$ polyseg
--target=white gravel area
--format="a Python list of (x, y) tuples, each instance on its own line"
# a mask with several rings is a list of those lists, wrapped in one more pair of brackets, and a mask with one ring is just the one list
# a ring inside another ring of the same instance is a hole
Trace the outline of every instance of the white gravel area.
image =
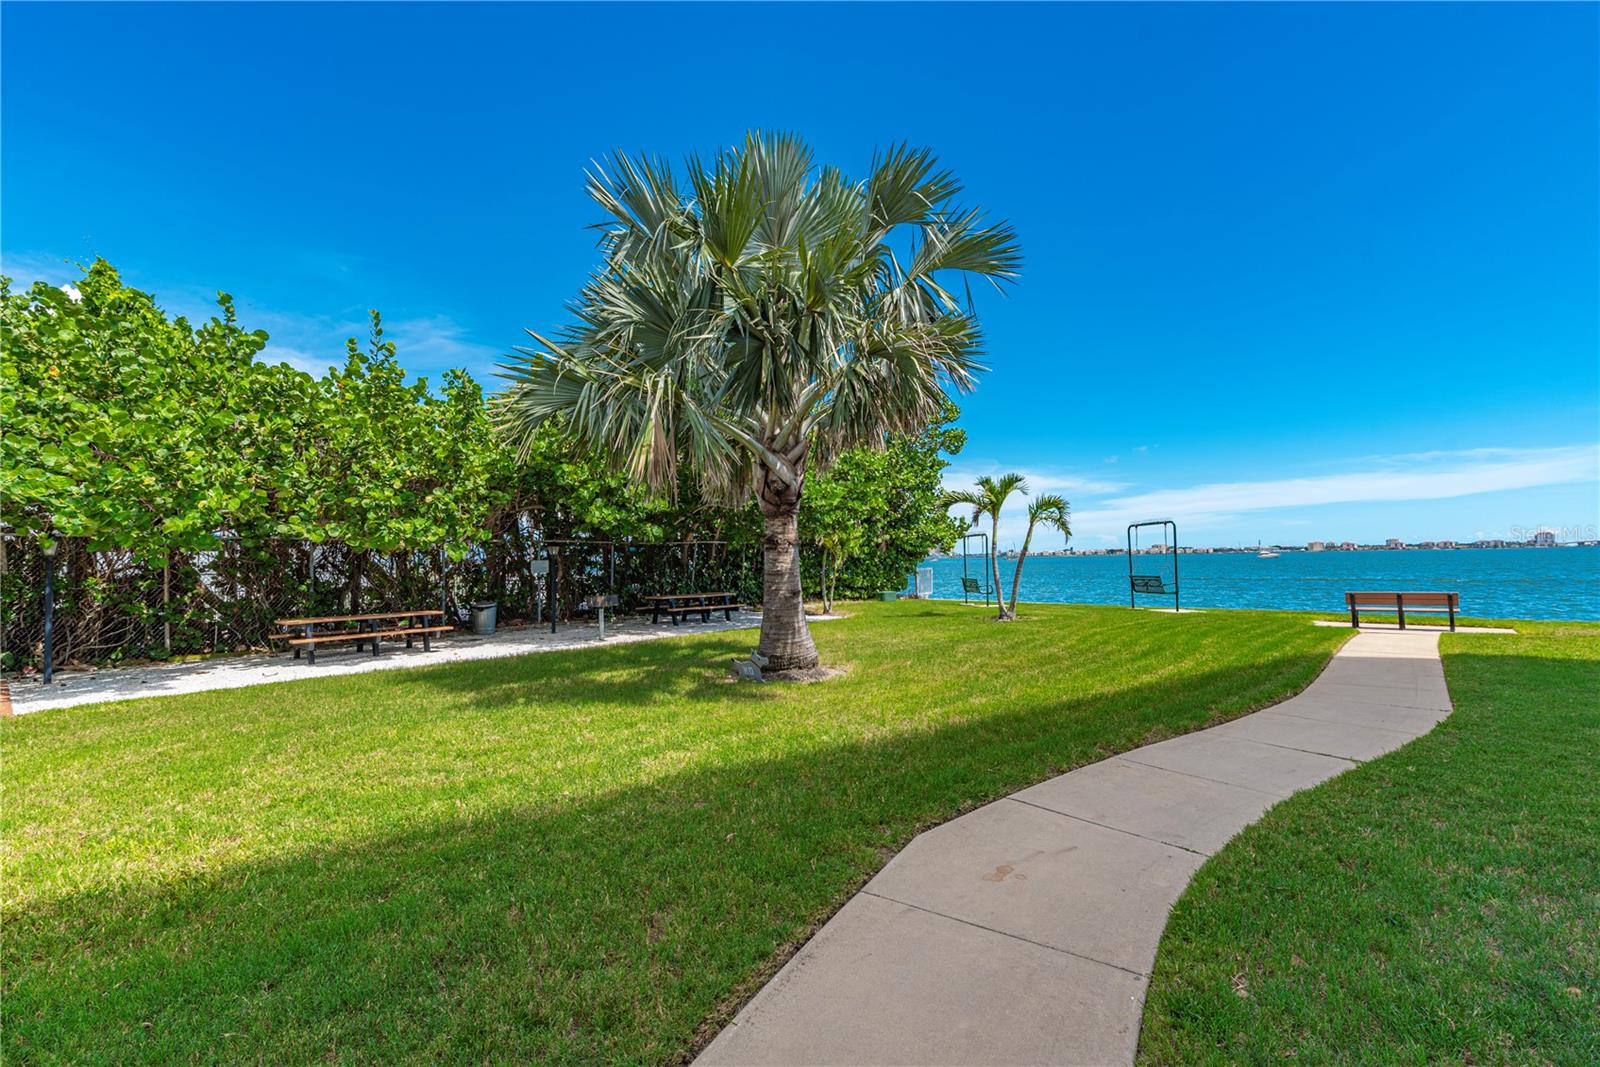
[[(379, 657), (354, 650), (352, 642), (319, 649), (314, 667), (289, 652), (220, 657), (197, 662), (144, 665), (102, 669), (57, 671), (48, 688), (35, 678), (12, 681), (11, 690), (14, 713), (19, 714), (92, 703), (214, 690), (381, 670), (395, 670), (600, 645), (598, 625), (590, 622), (561, 626), (553, 635), (546, 626), (505, 629), (485, 638), (463, 631), (435, 638), (432, 652), (423, 652), (420, 641), (409, 651), (401, 642), (386, 642)], [(659, 623), (631, 616), (607, 620), (604, 645), (620, 644), (710, 632), (752, 629), (760, 626), (760, 612), (735, 612), (731, 621), (715, 616), (711, 622)], [(812, 616), (813, 621), (836, 616)]]

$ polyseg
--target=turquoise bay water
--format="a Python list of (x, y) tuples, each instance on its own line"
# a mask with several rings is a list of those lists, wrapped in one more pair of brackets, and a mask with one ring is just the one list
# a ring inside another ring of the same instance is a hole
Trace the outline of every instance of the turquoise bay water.
[[(1483, 549), (1288, 553), (1266, 560), (1251, 554), (1191, 554), (1178, 557), (1184, 606), (1343, 612), (1345, 590), (1453, 590), (1460, 593), (1462, 614), (1488, 618), (1570, 620), (1600, 620), (1600, 546), (1538, 549)], [(1124, 556), (1075, 556), (1071, 557), (1030, 557), (1025, 564), (1020, 592), (1022, 601), (1115, 604), (1128, 602), (1128, 558)], [(923, 563), (934, 570), (933, 596), (942, 599), (961, 599), (962, 561), (959, 557)], [(1135, 573), (1160, 574), (1170, 580), (1172, 557), (1135, 556)], [(1008, 595), (1016, 561), (1000, 559), (1003, 588)], [(1170, 598), (1139, 596), (1141, 606), (1171, 606)], [(983, 562), (976, 555), (969, 559), (969, 573), (982, 579)]]

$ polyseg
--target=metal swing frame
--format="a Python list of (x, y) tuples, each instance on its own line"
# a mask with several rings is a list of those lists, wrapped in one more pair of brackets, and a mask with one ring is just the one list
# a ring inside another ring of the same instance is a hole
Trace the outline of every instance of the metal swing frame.
[[(1175, 521), (1170, 519), (1158, 519), (1128, 524), (1127, 530), (1127, 549), (1130, 589), (1130, 608), (1137, 608), (1136, 598), (1139, 594), (1169, 596), (1173, 597), (1173, 612), (1180, 611), (1179, 588), (1179, 570), (1177, 529)], [(1160, 575), (1139, 575), (1134, 573), (1134, 552), (1135, 531), (1142, 527), (1163, 526), (1163, 545), (1171, 544), (1169, 550), (1172, 558), (1173, 578), (1171, 589), (1166, 588)], [(1172, 536), (1169, 543), (1166, 536), (1169, 528)]]
[(991, 574), (989, 534), (981, 531), (964, 533), (961, 538), (963, 566), (962, 584), (963, 588), (963, 602), (967, 603), (970, 593), (969, 582), (971, 578), (968, 567), (969, 553), (967, 543), (970, 539), (980, 538), (984, 546), (982, 558), (983, 562), (981, 583), (985, 606), (988, 606), (991, 593), (989, 586)]

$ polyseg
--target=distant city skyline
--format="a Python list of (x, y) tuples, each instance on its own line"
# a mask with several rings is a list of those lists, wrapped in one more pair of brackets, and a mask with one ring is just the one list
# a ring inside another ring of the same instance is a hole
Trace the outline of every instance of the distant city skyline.
[[(627, 17), (580, 5), (386, 5), (8, 5), (0, 42), (0, 210), (5, 220), (0, 268), (20, 281), (70, 282), (70, 265), (103, 255), (175, 313), (209, 315), (218, 288), (237, 296), (241, 323), (273, 335), (265, 356), (313, 371), (342, 361), (344, 337), (365, 335), (365, 309), (379, 308), (405, 367), (436, 382), (444, 368), (464, 365), (492, 389), (495, 364), (532, 329), (556, 330), (597, 257), (583, 170), (615, 147), (681, 161), (738, 141), (749, 127), (796, 130), (829, 162), (859, 176), (878, 150), (902, 140), (930, 147), (966, 186), (965, 200), (1015, 224), (1026, 256), (1021, 280), (1005, 294), (974, 290), (992, 368), (960, 403), (968, 444), (947, 475), (951, 486), (1009, 469), (1072, 501), (1075, 546), (1114, 546), (1128, 521), (1171, 515), (1192, 544), (1511, 538), (1513, 530), (1600, 525), (1600, 118), (1599, 7), (1584, 5), (943, 5), (914, 20), (900, 6), (790, 8), (763, 5), (629, 6)], [(1004, 78), (952, 80), (862, 103), (859, 80), (815, 74), (844, 24), (860, 40), (891, 40), (900, 57), (948, 52), (953, 26), (972, 55), (1004, 57)], [(693, 37), (712, 55), (763, 42), (761, 72), (730, 93), (697, 94), (665, 37)], [(596, 79), (592, 43), (603, 32), (607, 49), (630, 58)], [(1019, 500), (1002, 524), (1001, 547), (1021, 543), (1026, 504)]]
[[(1561, 539), (1574, 531), (1541, 530), (1519, 539), (1484, 538), (1468, 542), (1443, 539), (1406, 542), (1396, 538), (1385, 539), (1385, 543), (1358, 543), (1349, 541), (1313, 540), (1304, 544), (1204, 545), (1181, 542), (1175, 550), (1180, 554), (1200, 553), (1317, 552), (1376, 551), (1416, 551), (1482, 549), (1530, 549), (1600, 546), (1600, 527), (1589, 527), (1581, 531), (1586, 536)], [(1125, 554), (1129, 551), (1125, 544), (1116, 546), (1090, 547), (1069, 545), (1065, 548), (1030, 546), (1029, 556), (1045, 556)], [(1167, 555), (1173, 550), (1171, 545), (1136, 542), (1133, 548), (1134, 555)], [(1003, 556), (1019, 555), (1020, 546), (1001, 544), (1000, 551)], [(959, 543), (950, 553), (932, 552), (933, 557), (954, 557), (963, 554)], [(967, 554), (984, 552), (982, 540), (967, 544)], [(987, 539), (987, 531), (973, 529), (972, 534)]]

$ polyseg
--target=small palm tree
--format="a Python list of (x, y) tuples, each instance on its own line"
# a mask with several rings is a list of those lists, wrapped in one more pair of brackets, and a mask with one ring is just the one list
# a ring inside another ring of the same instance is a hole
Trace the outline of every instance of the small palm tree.
[(1070, 539), (1070, 507), (1065, 498), (1055, 494), (1044, 494), (1030, 501), (1028, 512), (1028, 527), (1017, 562), (1010, 594), (1009, 611), (1015, 617), (1016, 608), (1023, 566), (1029, 550), (1032, 537), (1037, 526), (1044, 525), (1058, 530), (1064, 535), (1064, 539)]
[(1000, 515), (1006, 501), (1013, 492), (1027, 493), (1026, 480), (1021, 474), (1008, 473), (997, 477), (984, 476), (977, 479), (977, 490), (955, 490), (945, 496), (949, 505), (967, 505), (973, 508), (972, 524), (976, 525), (981, 518), (988, 517), (991, 523), (990, 561), (998, 611), (997, 619), (1004, 620), (1014, 618), (1014, 598), (1009, 608), (1000, 595), (1001, 586), (998, 559), (998, 530)]
[(620, 155), (589, 179), (589, 192), (603, 211), (600, 244), (604, 259), (573, 305), (578, 322), (555, 341), (529, 331), (538, 347), (521, 348), (504, 369), (511, 386), (496, 400), (497, 421), (513, 442), (526, 450), (538, 425), (559, 417), (578, 443), (596, 449), (643, 484), (672, 493), (682, 465), (709, 499), (738, 504), (755, 496), (763, 516), (763, 607), (758, 662), (770, 671), (813, 667), (818, 658), (804, 615), (798, 556), (797, 516), (808, 470), (823, 468), (844, 449), (882, 443), (886, 434), (919, 430), (941, 411), (947, 389), (970, 390), (980, 369), (981, 335), (970, 301), (957, 300), (961, 278), (978, 275), (999, 285), (1017, 276), (1021, 257), (1012, 228), (956, 204), (960, 183), (926, 151), (897, 146), (877, 158), (864, 182), (815, 164), (810, 150), (794, 136), (749, 134), (741, 147), (688, 163), (686, 183), (664, 161)]

